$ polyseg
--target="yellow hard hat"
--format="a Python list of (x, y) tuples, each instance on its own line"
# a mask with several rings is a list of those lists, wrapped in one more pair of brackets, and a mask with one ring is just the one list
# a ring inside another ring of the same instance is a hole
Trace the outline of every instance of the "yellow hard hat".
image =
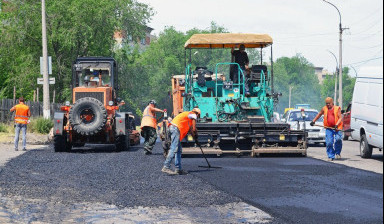
[(191, 111), (194, 112), (195, 112), (200, 115), (201, 114), (201, 110), (199, 108), (195, 108)]

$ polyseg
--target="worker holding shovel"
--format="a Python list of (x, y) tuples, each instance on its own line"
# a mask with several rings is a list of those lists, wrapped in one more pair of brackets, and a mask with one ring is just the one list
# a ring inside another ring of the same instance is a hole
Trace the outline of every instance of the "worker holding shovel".
[(343, 127), (341, 109), (339, 106), (335, 106), (332, 98), (328, 97), (325, 101), (326, 105), (318, 114), (311, 123), (311, 126), (315, 126), (315, 122), (322, 116), (324, 115), (324, 126), (326, 129), (326, 145), (328, 157), (329, 162), (335, 159), (341, 159), (342, 143), (342, 131)]

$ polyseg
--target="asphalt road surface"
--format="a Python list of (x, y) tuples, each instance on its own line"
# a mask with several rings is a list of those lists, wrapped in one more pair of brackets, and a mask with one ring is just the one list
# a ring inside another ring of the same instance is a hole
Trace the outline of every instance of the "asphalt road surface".
[[(223, 167), (219, 169), (206, 169), (197, 167), (206, 164), (202, 157), (183, 158), (183, 167), (191, 174), (183, 176), (169, 176), (160, 172), (164, 160), (158, 144), (153, 156), (144, 156), (141, 148), (137, 148), (132, 151), (116, 153), (107, 148), (76, 150), (72, 153), (53, 153), (52, 148), (36, 146), (26, 153), (12, 154), (13, 159), (0, 166), (0, 223), (14, 223), (45, 222), (53, 223), (70, 222), (93, 223), (383, 223), (383, 179), (382, 172), (383, 160), (382, 153), (375, 153), (373, 160), (360, 160), (355, 146), (358, 142), (344, 142), (343, 160), (334, 162), (322, 161), (326, 158), (324, 147), (310, 147), (308, 158), (283, 155), (256, 158), (227, 156), (219, 158), (209, 157), (210, 165)], [(7, 151), (13, 148), (3, 146), (0, 150)]]

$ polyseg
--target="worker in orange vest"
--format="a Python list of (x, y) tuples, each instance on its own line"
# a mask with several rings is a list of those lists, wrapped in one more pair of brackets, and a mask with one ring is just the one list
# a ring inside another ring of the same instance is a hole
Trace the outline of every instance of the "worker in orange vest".
[[(187, 136), (190, 131), (192, 135), (197, 141), (197, 135), (196, 122), (202, 111), (198, 108), (195, 108), (191, 111), (183, 112), (175, 117), (172, 121), (169, 126), (171, 137), (171, 145), (166, 159), (162, 168), (162, 172), (167, 173), (173, 175), (177, 174), (180, 175), (187, 174), (187, 172), (183, 171), (181, 165), (181, 160), (182, 150), (181, 141)], [(175, 171), (171, 170), (171, 163), (174, 157), (175, 161)]]
[(156, 102), (155, 100), (151, 100), (148, 105), (145, 109), (143, 113), (143, 117), (141, 123), (141, 130), (142, 128), (141, 134), (144, 139), (145, 139), (144, 144), (144, 151), (145, 155), (149, 155), (152, 154), (152, 151), (157, 139), (157, 131), (156, 133), (157, 123), (156, 112), (163, 113), (164, 113), (164, 111), (160, 109), (156, 108)]
[(26, 137), (27, 125), (29, 122), (29, 118), (31, 115), (30, 110), (28, 106), (24, 104), (24, 98), (20, 96), (19, 100), (19, 104), (15, 106), (10, 109), (11, 112), (16, 111), (15, 118), (15, 138), (14, 143), (15, 147), (15, 151), (18, 151), (18, 144), (19, 140), (20, 130), (22, 131), (23, 147), (23, 151), (26, 151)]
[(311, 123), (311, 126), (314, 126), (316, 121), (322, 116), (324, 115), (324, 126), (326, 129), (326, 145), (328, 157), (329, 162), (335, 159), (341, 159), (342, 143), (342, 133), (341, 131), (343, 128), (341, 109), (339, 106), (335, 106), (332, 98), (328, 97), (325, 102), (326, 102), (326, 106), (322, 108), (322, 109), (314, 119)]

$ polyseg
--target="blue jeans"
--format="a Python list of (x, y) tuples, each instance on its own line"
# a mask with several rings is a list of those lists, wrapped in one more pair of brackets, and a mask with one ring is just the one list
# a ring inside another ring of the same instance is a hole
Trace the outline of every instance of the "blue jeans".
[(18, 149), (18, 144), (19, 140), (20, 130), (22, 131), (23, 147), (23, 149), (26, 149), (26, 138), (27, 124), (22, 124), (16, 123), (15, 130), (15, 138), (14, 142), (15, 146), (15, 149)]
[(340, 155), (342, 150), (342, 134), (340, 131), (336, 131), (331, 129), (326, 129), (326, 146), (328, 157), (329, 158), (334, 159), (335, 157), (335, 155)]
[(175, 159), (175, 169), (177, 170), (181, 170), (181, 162), (182, 148), (180, 140), (180, 132), (178, 128), (172, 125), (170, 126), (171, 140), (171, 144), (170, 149), (168, 153), (167, 157), (164, 163), (164, 167), (169, 168), (171, 167), (171, 163), (173, 158)]

